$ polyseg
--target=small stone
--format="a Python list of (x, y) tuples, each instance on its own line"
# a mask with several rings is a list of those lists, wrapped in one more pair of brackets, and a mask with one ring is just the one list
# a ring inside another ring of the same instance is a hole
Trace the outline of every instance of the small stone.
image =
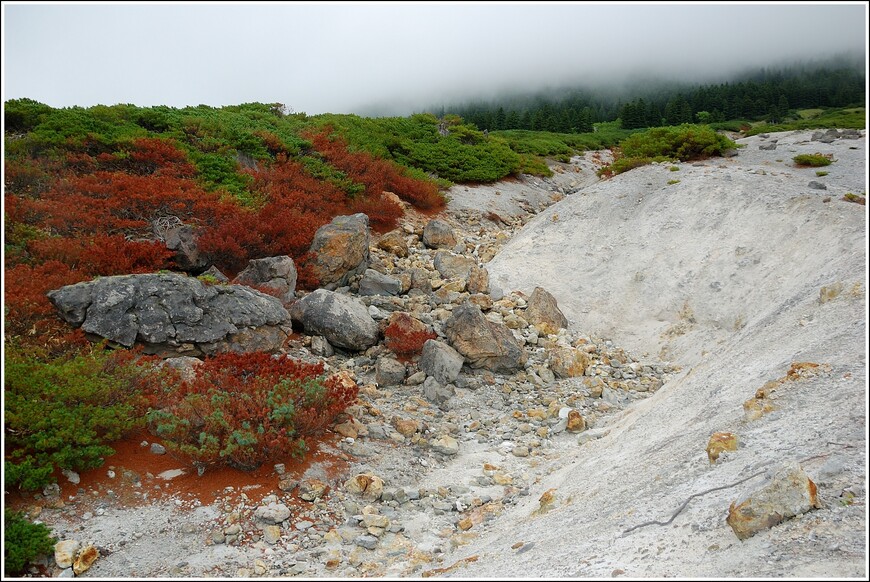
[(99, 552), (95, 546), (89, 545), (81, 550), (73, 565), (73, 570), (77, 577), (88, 570), (100, 556)]
[(258, 507), (254, 514), (254, 518), (267, 524), (278, 524), (290, 517), (291, 512), (287, 506), (283, 504), (271, 503), (267, 505)]
[(75, 557), (81, 546), (80, 542), (76, 540), (64, 540), (59, 542), (55, 545), (54, 552), (55, 561), (58, 567), (63, 569), (70, 568), (75, 560)]
[(710, 464), (714, 463), (722, 452), (729, 451), (735, 451), (738, 447), (738, 437), (732, 433), (726, 432), (716, 432), (711, 435), (706, 449)]
[(75, 484), (80, 484), (80, 477), (78, 473), (74, 471), (67, 469), (63, 469), (62, 473), (67, 479), (70, 483)]
[(567, 423), (566, 427), (569, 432), (573, 432), (575, 433), (584, 431), (586, 427), (585, 421), (581, 415), (577, 410), (573, 409), (569, 411), (567, 418)]
[(463, 531), (466, 531), (472, 528), (474, 524), (470, 518), (467, 517), (460, 520), (457, 524), (458, 528)]
[(515, 446), (512, 450), (512, 454), (517, 457), (529, 457), (529, 451), (528, 447), (520, 445), (522, 446)]
[(345, 482), (344, 486), (347, 491), (362, 498), (363, 500), (374, 501), (379, 500), (383, 492), (384, 481), (379, 477), (368, 474), (358, 474)]
[(267, 568), (266, 564), (262, 560), (256, 559), (254, 563), (254, 574), (262, 576), (267, 572)]
[(377, 537), (373, 535), (361, 535), (354, 539), (354, 543), (358, 546), (369, 550), (373, 550), (377, 548), (379, 541)]
[(431, 449), (435, 452), (450, 456), (458, 454), (459, 449), (459, 443), (453, 438), (448, 435), (444, 435), (431, 443)]
[(158, 455), (164, 455), (166, 452), (166, 448), (162, 445), (158, 443), (151, 443), (150, 448), (150, 453)]
[(302, 500), (312, 502), (321, 498), (325, 493), (328, 486), (320, 480), (314, 479), (308, 479), (299, 484), (299, 496)]
[(268, 525), (263, 528), (263, 538), (266, 543), (270, 545), (273, 545), (279, 542), (281, 538), (281, 531), (279, 526), (275, 525)]

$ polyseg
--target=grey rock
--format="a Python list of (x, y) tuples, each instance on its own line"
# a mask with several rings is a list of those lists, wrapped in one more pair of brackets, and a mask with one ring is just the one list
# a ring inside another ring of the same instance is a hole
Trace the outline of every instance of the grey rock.
[(247, 267), (234, 279), (233, 283), (245, 285), (266, 287), (275, 291), (283, 302), (288, 302), (294, 298), (297, 279), (297, 271), (291, 257), (284, 255), (250, 260)]
[(432, 219), (424, 227), (422, 239), (424, 245), (429, 248), (453, 248), (457, 243), (452, 227), (447, 223), (437, 219)]
[(477, 267), (477, 262), (473, 259), (446, 251), (440, 251), (435, 254), (433, 262), (436, 269), (444, 279), (458, 279), (467, 280), (472, 269)]
[(144, 345), (146, 352), (167, 355), (208, 355), (224, 351), (275, 351), (281, 347), (287, 336), (283, 328), (291, 323), (289, 314), (278, 299), (244, 286), (234, 285), (206, 285), (196, 278), (173, 273), (161, 273), (104, 277), (51, 291), (46, 295), (65, 320), (89, 334), (129, 347), (138, 342)]
[(401, 281), (393, 277), (381, 273), (372, 269), (367, 269), (359, 283), (359, 295), (363, 296), (382, 295), (388, 295), (392, 296), (399, 295), (402, 290), (402, 286)]
[(772, 141), (772, 142), (762, 145), (759, 146), (759, 150), (763, 150), (772, 151), (776, 149), (777, 145), (776, 141)]
[(364, 350), (378, 342), (378, 325), (369, 314), (365, 305), (357, 299), (323, 289), (319, 289), (294, 303), (289, 312), (293, 320), (299, 322), (304, 326), (306, 333), (323, 336), (333, 345), (353, 350)]
[(150, 448), (150, 453), (158, 455), (162, 455), (166, 454), (166, 450), (164, 446), (158, 443), (151, 443)]
[(477, 368), (485, 368), (491, 371), (502, 372), (511, 372), (522, 368), (528, 357), (507, 327), (487, 320), (477, 306), (466, 302), (454, 310), (444, 325), (445, 333), (451, 345), (468, 360), (471, 366)]
[(393, 358), (387, 357), (380, 357), (376, 364), (376, 382), (381, 386), (392, 386), (401, 384), (405, 377), (407, 371), (405, 365)]
[(198, 248), (198, 238), (194, 227), (190, 225), (181, 225), (165, 231), (163, 235), (166, 248), (175, 252), (174, 260), (179, 269), (193, 273), (200, 273), (211, 265), (209, 258)]
[(327, 339), (322, 336), (316, 335), (311, 338), (311, 352), (316, 355), (328, 358), (334, 355), (334, 350)]
[(373, 550), (377, 548), (379, 541), (377, 537), (372, 535), (361, 535), (354, 539), (354, 543), (358, 546), (366, 549)]
[(408, 377), (405, 383), (410, 386), (414, 386), (422, 384), (426, 378), (426, 373), (422, 370), (413, 374)]
[(447, 344), (436, 340), (428, 340), (423, 344), (422, 354), (418, 364), (421, 370), (442, 384), (448, 384), (455, 381), (459, 375), (464, 361), (463, 356)]
[(457, 440), (448, 435), (444, 435), (433, 441), (430, 446), (432, 451), (448, 456), (452, 456), (457, 454), (459, 450), (459, 444)]
[(432, 290), (430, 273), (423, 269), (415, 268), (410, 271), (411, 279), (411, 289), (421, 291), (427, 293), (431, 292)]
[(270, 503), (267, 505), (261, 506), (257, 508), (254, 514), (255, 519), (265, 523), (274, 525), (279, 524), (289, 518), (291, 514), (290, 510), (286, 505), (277, 503)]
[(454, 386), (450, 384), (442, 385), (434, 377), (427, 377), (423, 384), (423, 395), (427, 400), (440, 407), (445, 406), (451, 397), (455, 394), (455, 390)]
[(315, 257), (312, 263), (312, 271), (324, 288), (332, 290), (347, 285), (353, 276), (363, 273), (368, 268), (370, 239), (369, 222), (367, 215), (359, 213), (351, 216), (337, 216), (329, 224), (321, 227), (316, 232), (309, 251)]
[(823, 190), (827, 190), (827, 186), (823, 183), (816, 181), (810, 181), (808, 185), (809, 188), (814, 189)]

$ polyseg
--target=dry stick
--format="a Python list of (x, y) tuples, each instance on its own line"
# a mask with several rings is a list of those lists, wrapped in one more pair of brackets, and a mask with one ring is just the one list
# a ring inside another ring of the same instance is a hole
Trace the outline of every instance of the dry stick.
[[(684, 502), (670, 518), (664, 522), (653, 520), (636, 525), (626, 530), (622, 534), (623, 536), (639, 528), (651, 525), (655, 525), (666, 526), (673, 522), (676, 517), (681, 513), (693, 498), (702, 496), (712, 492), (730, 488), (743, 483), (766, 472), (767, 471), (759, 471), (741, 480), (731, 484), (717, 487), (693, 494), (687, 498)], [(800, 464), (812, 460), (829, 456), (831, 453), (818, 455), (800, 460)], [(838, 445), (844, 447), (851, 448), (854, 446), (849, 444), (828, 442), (828, 444)]]
[(693, 494), (687, 498), (684, 502), (668, 520), (664, 522), (653, 520), (636, 525), (624, 531), (623, 536), (639, 528), (651, 525), (655, 525), (666, 526), (673, 522), (676, 517), (681, 513), (693, 498), (699, 497), (709, 493), (733, 487), (743, 483), (766, 472), (764, 469), (751, 475), (741, 480), (731, 484), (717, 487)]

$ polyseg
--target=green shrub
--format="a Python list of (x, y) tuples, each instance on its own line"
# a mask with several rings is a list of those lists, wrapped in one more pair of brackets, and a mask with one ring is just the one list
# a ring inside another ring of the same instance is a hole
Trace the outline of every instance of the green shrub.
[(677, 166), (670, 166), (669, 169), (669, 171), (674, 172), (678, 171), (681, 169)]
[(608, 175), (617, 174), (653, 161), (664, 161), (669, 160), (690, 161), (720, 155), (726, 150), (738, 146), (733, 141), (706, 126), (686, 124), (678, 126), (655, 128), (631, 135), (622, 141), (613, 164), (598, 171), (600, 175)]
[(12, 512), (8, 508), (4, 510), (4, 576), (18, 576), (24, 573), (27, 565), (39, 556), (51, 554), (57, 540), (51, 536), (51, 531), (43, 524), (35, 524), (26, 519), (20, 513)]
[(53, 362), (40, 362), (7, 348), (5, 362), (5, 431), (8, 454), (5, 464), (5, 484), (28, 490), (38, 489), (52, 481), (52, 473), (56, 468), (82, 470), (101, 466), (105, 457), (114, 453), (109, 444), (144, 424), (143, 415), (149, 404), (149, 395), (153, 393), (163, 377), (146, 364), (151, 357), (138, 362), (130, 352), (112, 352), (96, 349), (91, 353)]
[(532, 155), (520, 154), (520, 167), (519, 171), (522, 173), (545, 177), (549, 177), (553, 175), (552, 171), (549, 167), (544, 159), (537, 156)]
[(826, 154), (816, 153), (814, 154), (803, 154), (792, 157), (795, 165), (802, 166), (817, 167), (830, 165), (833, 162), (831, 154)]
[(827, 176), (830, 173), (826, 171), (818, 170), (820, 171), (816, 171), (816, 176), (821, 177)]

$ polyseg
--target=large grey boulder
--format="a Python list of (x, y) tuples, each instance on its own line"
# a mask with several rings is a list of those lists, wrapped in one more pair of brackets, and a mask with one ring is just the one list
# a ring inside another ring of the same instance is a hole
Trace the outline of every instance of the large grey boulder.
[(422, 353), (418, 365), (421, 370), (442, 384), (452, 383), (459, 376), (464, 360), (461, 354), (445, 343), (435, 340), (428, 340), (423, 344)]
[(450, 317), (444, 324), (445, 333), (451, 345), (466, 358), (472, 367), (483, 368), (497, 372), (512, 372), (522, 368), (527, 360), (527, 355), (506, 326), (489, 321), (477, 306), (470, 303), (465, 303), (453, 311)]
[(370, 239), (369, 220), (365, 214), (360, 213), (350, 216), (337, 216), (330, 223), (319, 228), (308, 251), (314, 256), (311, 266), (313, 273), (318, 279), (321, 286), (331, 291), (347, 284), (353, 276), (363, 273), (368, 268)]
[(286, 255), (250, 260), (247, 267), (233, 280), (234, 284), (264, 287), (275, 291), (283, 302), (288, 302), (294, 298), (297, 279), (297, 271), (292, 258)]
[(364, 350), (378, 342), (378, 325), (369, 314), (366, 306), (357, 299), (323, 289), (319, 289), (294, 303), (290, 310), (291, 319), (302, 324), (309, 335), (322, 335), (333, 345), (357, 351)]
[(541, 332), (548, 334), (554, 334), (558, 333), (559, 329), (568, 327), (568, 321), (562, 312), (558, 307), (556, 299), (548, 292), (544, 289), (540, 287), (536, 287), (528, 301), (524, 317), (529, 323), (534, 326)]
[(206, 285), (198, 279), (174, 273), (104, 277), (50, 291), (47, 295), (63, 319), (89, 334), (129, 347), (137, 343), (144, 344), (146, 352), (167, 356), (186, 355), (206, 355), (224, 351), (275, 351), (283, 345), (291, 323), (289, 314), (278, 299), (244, 286), (232, 285)]

